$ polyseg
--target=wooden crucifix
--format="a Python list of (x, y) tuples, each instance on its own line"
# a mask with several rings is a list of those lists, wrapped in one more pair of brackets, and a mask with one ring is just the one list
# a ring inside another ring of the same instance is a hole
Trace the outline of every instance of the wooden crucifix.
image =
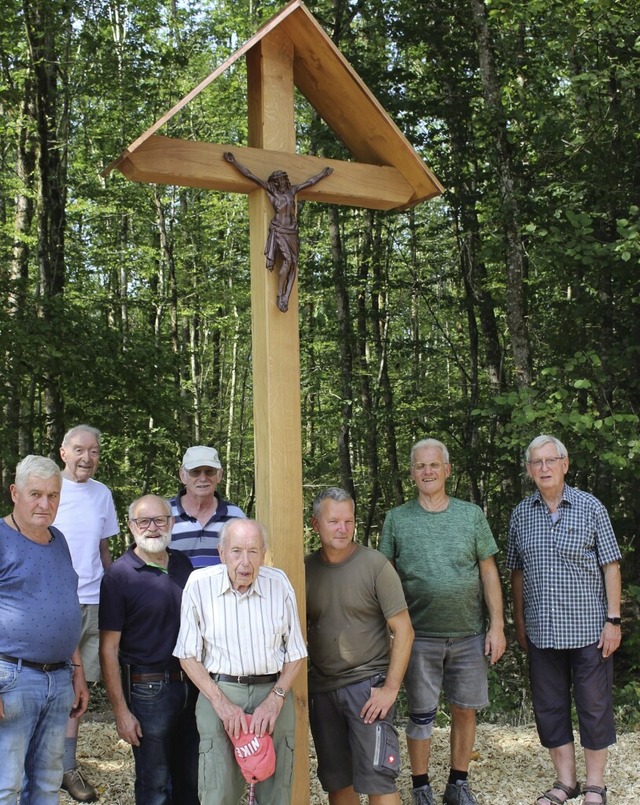
[[(385, 210), (406, 208), (440, 194), (444, 189), (300, 0), (293, 0), (254, 35), (251, 39), (153, 125), (103, 171), (104, 176), (115, 168), (132, 181), (186, 186), (245, 193), (249, 198), (256, 499), (257, 518), (268, 528), (272, 563), (286, 571), (296, 591), (301, 621), (305, 625), (305, 592), (303, 553), (303, 497), (299, 341), (297, 284), (293, 284), (287, 299), (289, 313), (284, 316), (278, 306), (277, 276), (265, 270), (264, 250), (273, 209), (265, 189), (235, 169), (222, 155), (231, 151), (253, 176), (269, 176), (276, 168), (287, 173), (302, 199)], [(248, 84), (248, 147), (179, 140), (156, 135), (156, 131), (242, 56), (246, 56)], [(358, 162), (328, 160), (296, 154), (293, 93), (296, 86)], [(295, 687), (297, 726), (293, 803), (307, 803), (309, 795), (306, 679), (302, 673)], [(305, 185), (305, 178), (319, 175), (328, 165), (334, 171), (319, 183)]]
[(285, 171), (278, 170), (273, 172), (266, 181), (254, 175), (247, 167), (239, 164), (232, 152), (224, 152), (224, 159), (235, 167), (243, 175), (265, 190), (274, 209), (274, 215), (269, 226), (269, 232), (264, 252), (266, 259), (266, 268), (272, 272), (279, 259), (277, 305), (281, 312), (287, 312), (289, 299), (298, 268), (299, 236), (297, 218), (297, 194), (302, 190), (313, 185), (333, 172), (332, 168), (326, 167), (318, 174), (307, 179), (300, 184), (292, 186)]

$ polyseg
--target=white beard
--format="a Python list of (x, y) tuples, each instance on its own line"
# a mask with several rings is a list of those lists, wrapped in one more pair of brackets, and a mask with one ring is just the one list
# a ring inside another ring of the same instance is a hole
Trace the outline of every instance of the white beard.
[(140, 536), (136, 536), (135, 539), (136, 545), (141, 549), (150, 554), (160, 553), (164, 551), (170, 543), (171, 539), (171, 534), (170, 532), (154, 538)]

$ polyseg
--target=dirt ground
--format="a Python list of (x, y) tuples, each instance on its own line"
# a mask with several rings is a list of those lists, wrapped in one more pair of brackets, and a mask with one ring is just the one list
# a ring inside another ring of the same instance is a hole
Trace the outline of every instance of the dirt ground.
[[(532, 805), (536, 797), (554, 781), (554, 773), (547, 752), (540, 747), (533, 726), (510, 728), (480, 724), (478, 730), (474, 758), (470, 771), (470, 780), (480, 805), (506, 804), (513, 805)], [(133, 765), (130, 747), (118, 738), (109, 713), (89, 714), (81, 727), (78, 751), (79, 764), (99, 790), (101, 805), (133, 805)], [(617, 744), (611, 748), (607, 777), (608, 805), (637, 805), (640, 800), (640, 732), (620, 734)], [(436, 728), (432, 748), (431, 776), (437, 803), (443, 793), (447, 773), (448, 729)], [(326, 805), (328, 798), (322, 791), (315, 776), (315, 760), (311, 743), (310, 798), (304, 802), (297, 802), (292, 805)], [(411, 804), (411, 781), (407, 759), (404, 754), (402, 771), (399, 781), (403, 805)], [(60, 794), (59, 804), (71, 805), (74, 801), (65, 794)], [(584, 779), (584, 767), (580, 766), (578, 775)]]

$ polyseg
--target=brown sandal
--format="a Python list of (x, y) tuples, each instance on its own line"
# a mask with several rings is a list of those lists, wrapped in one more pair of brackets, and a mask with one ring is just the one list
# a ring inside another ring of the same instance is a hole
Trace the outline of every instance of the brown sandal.
[[(540, 800), (545, 799), (553, 805), (563, 805), (570, 799), (578, 797), (581, 792), (581, 787), (578, 781), (573, 789), (556, 780), (550, 789), (539, 796), (536, 801), (536, 805), (540, 805)], [(562, 800), (552, 793), (553, 789), (558, 789), (567, 794), (566, 799)], [(594, 793), (598, 793), (601, 789), (596, 789), (594, 786), (589, 789), (583, 789), (586, 790), (590, 790)], [(602, 805), (606, 805), (605, 799), (603, 799)]]
[(586, 785), (582, 790), (582, 794), (589, 793), (595, 793), (601, 795), (601, 804), (596, 803), (586, 802), (583, 801), (585, 805), (606, 805), (607, 799), (607, 788), (593, 785)]

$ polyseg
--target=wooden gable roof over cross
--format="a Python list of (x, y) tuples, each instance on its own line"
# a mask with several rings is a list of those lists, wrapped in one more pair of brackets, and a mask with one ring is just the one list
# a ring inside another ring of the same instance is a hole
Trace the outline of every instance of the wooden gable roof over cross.
[[(256, 186), (222, 159), (223, 152), (232, 148), (240, 161), (258, 175), (267, 175), (276, 167), (286, 171), (294, 183), (317, 172), (327, 164), (335, 169), (333, 175), (318, 185), (301, 192), (299, 198), (385, 210), (406, 208), (443, 193), (442, 186), (325, 32), (300, 0), (294, 0), (259, 29), (257, 33), (129, 146), (104, 170), (103, 176), (116, 168), (128, 179), (139, 182), (189, 186), (223, 191), (252, 193)], [(250, 53), (263, 40), (277, 33), (291, 40), (293, 51), (293, 77), (295, 85), (357, 161), (345, 162), (284, 152), (184, 140), (160, 136), (155, 133), (242, 56), (246, 56), (251, 71)]]

